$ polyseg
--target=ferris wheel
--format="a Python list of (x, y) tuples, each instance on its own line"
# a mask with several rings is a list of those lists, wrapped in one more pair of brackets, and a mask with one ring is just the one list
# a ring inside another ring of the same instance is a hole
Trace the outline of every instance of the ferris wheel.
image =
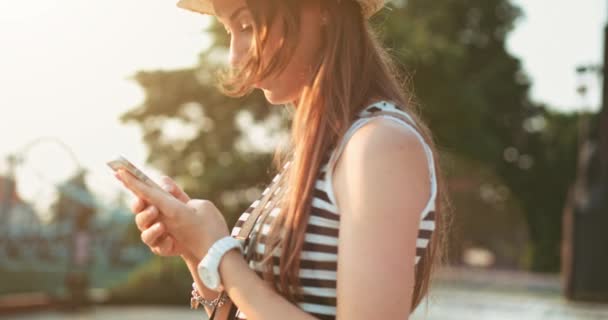
[[(8, 168), (4, 174), (0, 174), (0, 228), (0, 260), (4, 263), (15, 262), (17, 267), (24, 263), (31, 262), (40, 258), (40, 253), (48, 254), (60, 260), (66, 260), (70, 254), (65, 243), (73, 232), (76, 219), (70, 207), (86, 208), (92, 212), (102, 211), (109, 212), (112, 218), (108, 221), (102, 222), (91, 217), (91, 232), (119, 234), (126, 232), (127, 223), (121, 223), (125, 219), (129, 219), (129, 215), (124, 213), (125, 209), (117, 205), (111, 206), (102, 203), (87, 189), (85, 181), (87, 171), (80, 164), (76, 156), (66, 144), (57, 138), (45, 137), (32, 141), (7, 158)], [(100, 239), (98, 243), (102, 250), (113, 245), (110, 239)], [(70, 204), (59, 209), (53, 208), (59, 199)], [(65, 219), (56, 219), (59, 214), (63, 214)], [(17, 256), (17, 260), (10, 258)]]

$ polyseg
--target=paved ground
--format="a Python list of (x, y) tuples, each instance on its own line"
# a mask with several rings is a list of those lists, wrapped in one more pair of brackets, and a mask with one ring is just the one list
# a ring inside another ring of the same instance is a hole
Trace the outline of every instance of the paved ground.
[[(561, 297), (559, 279), (555, 276), (547, 276), (509, 272), (488, 272), (476, 270), (461, 270), (455, 269), (442, 275), (435, 283), (426, 310), (424, 302), (414, 313), (413, 320), (569, 320), (593, 320), (608, 319), (608, 304), (590, 304), (569, 302)], [(57, 312), (33, 312), (4, 316), (0, 315), (0, 319), (21, 320), (36, 320), (40, 319), (51, 320), (91, 320), (95, 319), (112, 320), (130, 320), (141, 319), (158, 320), (172, 319), (179, 320), (204, 320), (204, 312), (200, 310), (189, 310), (185, 304), (183, 307), (96, 307), (84, 312), (73, 314)]]
[(416, 311), (413, 320), (466, 320), (470, 319), (497, 320), (527, 320), (538, 319), (563, 320), (567, 319), (586, 320), (593, 320), (608, 319), (608, 305), (570, 303), (559, 297), (529, 294), (514, 294), (510, 292), (504, 292), (484, 290), (473, 291), (456, 288), (443, 288), (440, 290), (436, 290), (428, 306), (428, 312), (425, 316), (425, 305), (421, 305)]
[[(484, 292), (474, 292), (442, 291), (429, 306), (428, 313), (424, 315), (424, 306), (416, 311), (413, 320), (513, 320), (542, 320), (546, 319), (555, 320), (569, 319), (584, 320), (599, 320), (608, 319), (608, 306), (574, 305), (565, 304), (558, 299), (529, 299), (529, 297), (518, 297), (498, 295), (490, 295)], [(96, 319), (105, 320), (164, 320), (168, 319), (181, 320), (200, 320), (205, 319), (201, 310), (191, 310), (179, 307), (100, 307), (84, 312), (73, 314), (54, 312), (42, 312), (5, 316), (0, 316), (0, 319), (21, 320), (92, 320)]]
[[(557, 320), (567, 319), (586, 320), (595, 320), (608, 319), (608, 307), (592, 305), (569, 305), (558, 299), (531, 299), (527, 297), (515, 297), (507, 295), (491, 294), (483, 292), (446, 291), (436, 294), (436, 300), (429, 304), (428, 314), (424, 314), (424, 306), (416, 311), (413, 320), (474, 320), (542, 320), (546, 319)], [(179, 307), (101, 307), (78, 313), (40, 312), (6, 316), (0, 316), (0, 319), (21, 320), (92, 320), (96, 319), (111, 320), (138, 320), (142, 319), (153, 320), (164, 320), (168, 319), (183, 320), (198, 320), (205, 319), (201, 310), (194, 311)]]
[(0, 315), (0, 319), (13, 320), (43, 320), (103, 320), (165, 320), (169, 319), (174, 320), (199, 320), (206, 319), (203, 310), (190, 310), (187, 306), (181, 307), (96, 307), (89, 310), (77, 313), (47, 312), (41, 312), (27, 313), (16, 315), (8, 315), (4, 316)]
[(415, 311), (413, 320), (466, 320), (470, 319), (481, 320), (527, 320), (538, 319), (563, 320), (567, 319), (584, 320), (608, 319), (608, 304), (575, 303), (567, 300), (562, 297), (560, 280), (558, 275), (544, 275), (507, 271), (489, 271), (466, 269), (452, 269), (442, 273), (435, 282), (429, 298), (428, 309), (424, 303)]

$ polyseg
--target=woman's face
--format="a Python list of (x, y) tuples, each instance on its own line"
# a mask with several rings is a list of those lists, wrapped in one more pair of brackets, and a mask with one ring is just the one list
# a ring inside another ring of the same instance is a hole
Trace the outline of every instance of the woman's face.
[[(311, 4), (304, 5), (301, 14), (300, 33), (295, 51), (287, 66), (281, 73), (273, 75), (255, 84), (256, 88), (263, 90), (267, 100), (273, 104), (284, 104), (297, 101), (302, 91), (309, 83), (313, 74), (313, 68), (320, 56), (321, 44), (321, 14), (318, 4), (314, 5), (315, 1), (301, 0)], [(231, 36), (229, 61), (231, 66), (235, 67), (247, 61), (250, 47), (254, 38), (253, 17), (247, 6), (245, 0), (213, 0), (214, 8), (218, 19), (225, 27)], [(283, 36), (282, 23), (274, 23), (269, 32), (268, 40), (261, 59), (262, 66), (266, 65), (276, 51), (284, 37), (290, 37), (289, 33)], [(282, 19), (280, 12), (277, 19)]]

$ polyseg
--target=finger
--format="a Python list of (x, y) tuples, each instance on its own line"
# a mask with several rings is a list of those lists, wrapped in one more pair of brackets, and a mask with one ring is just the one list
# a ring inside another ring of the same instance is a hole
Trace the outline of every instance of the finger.
[(132, 202), (131, 207), (131, 211), (135, 214), (136, 214), (145, 209), (147, 204), (144, 200), (138, 197), (136, 197), (136, 199)]
[(155, 247), (151, 248), (151, 251), (156, 255), (162, 256), (162, 253), (160, 252), (158, 247)]
[(172, 237), (166, 233), (158, 240), (156, 248), (158, 252), (162, 255), (167, 255), (171, 253), (172, 253), (174, 245), (174, 241)]
[(163, 188), (174, 196), (179, 200), (183, 202), (183, 203), (187, 203), (190, 199), (190, 198), (171, 178), (167, 176), (162, 176), (161, 179)]
[(145, 230), (141, 233), (141, 239), (144, 243), (150, 247), (156, 247), (158, 239), (162, 236), (165, 231), (165, 227), (164, 226), (161, 222), (157, 222), (149, 228)]
[(132, 191), (137, 196), (141, 198), (147, 203), (156, 207), (165, 215), (171, 216), (187, 207), (177, 199), (164, 191), (144, 183), (139, 180), (126, 170), (119, 169), (118, 174), (125, 187)]
[(153, 206), (148, 206), (148, 207), (139, 213), (135, 216), (135, 221), (137, 226), (140, 231), (143, 231), (147, 229), (155, 222), (158, 217), (159, 213), (157, 208)]

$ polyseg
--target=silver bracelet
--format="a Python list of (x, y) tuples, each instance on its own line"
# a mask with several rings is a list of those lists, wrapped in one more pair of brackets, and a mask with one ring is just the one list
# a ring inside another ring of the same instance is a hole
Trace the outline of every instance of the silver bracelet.
[(193, 289), (191, 293), (192, 294), (190, 302), (191, 309), (198, 309), (199, 305), (207, 306), (212, 308), (217, 306), (218, 308), (223, 306), (228, 298), (227, 294), (220, 293), (220, 295), (215, 299), (211, 300), (203, 298), (200, 294), (196, 287), (196, 283), (193, 283), (192, 286)]

